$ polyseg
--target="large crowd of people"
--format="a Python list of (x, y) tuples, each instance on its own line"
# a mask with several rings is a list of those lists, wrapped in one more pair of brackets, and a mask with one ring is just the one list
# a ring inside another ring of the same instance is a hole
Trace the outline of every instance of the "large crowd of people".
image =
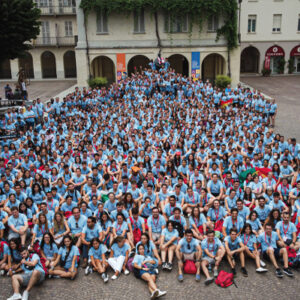
[[(155, 280), (160, 271), (172, 271), (175, 256), (178, 264), (178, 281), (183, 281), (188, 268), (193, 269), (195, 280), (199, 282), (203, 273), (205, 285), (212, 283), (226, 261), (235, 276), (238, 270), (244, 276), (248, 276), (247, 264), (253, 261), (258, 274), (268, 272), (265, 261), (270, 261), (275, 268), (275, 275), (280, 278), (285, 276), (294, 277), (289, 264), (290, 253), (299, 258), (300, 239), (298, 224), (300, 220), (300, 174), (299, 170), (300, 148), (295, 138), (287, 139), (273, 131), (277, 109), (276, 101), (267, 99), (257, 91), (241, 87), (220, 89), (209, 83), (176, 74), (166, 61), (159, 68), (154, 64), (108, 87), (76, 89), (61, 101), (57, 98), (43, 104), (39, 98), (29, 107), (14, 111), (8, 110), (1, 122), (1, 128), (18, 131), (19, 137), (1, 141), (0, 167), (0, 271), (3, 276), (11, 276), (14, 294), (8, 300), (27, 299), (33, 286), (44, 281), (46, 277), (75, 279), (80, 266), (87, 275), (98, 272), (104, 283), (130, 273), (147, 282), (152, 300), (167, 293), (159, 289)], [(114, 271), (109, 279), (108, 268)], [(21, 286), (26, 288), (21, 296)], [(237, 269), (237, 260), (242, 268)]]

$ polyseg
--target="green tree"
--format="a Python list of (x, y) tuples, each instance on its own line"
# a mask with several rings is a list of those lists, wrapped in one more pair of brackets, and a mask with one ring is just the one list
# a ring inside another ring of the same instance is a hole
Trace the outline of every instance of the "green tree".
[(31, 45), (26, 42), (36, 38), (39, 33), (39, 28), (40, 24), (39, 20), (40, 16), (40, 10), (35, 5), (32, 0), (0, 0), (0, 20), (1, 18), (0, 27), (0, 61), (7, 59), (14, 59), (23, 55), (26, 50), (30, 49)]

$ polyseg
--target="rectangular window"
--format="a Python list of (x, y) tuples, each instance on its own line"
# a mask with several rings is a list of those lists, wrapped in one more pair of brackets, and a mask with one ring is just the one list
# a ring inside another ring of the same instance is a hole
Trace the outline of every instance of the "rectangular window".
[(272, 31), (275, 32), (281, 32), (281, 28), (282, 16), (281, 14), (274, 14), (273, 17), (273, 27)]
[(135, 11), (134, 14), (134, 33), (144, 33), (145, 31), (144, 13), (144, 10), (142, 9), (139, 11)]
[(208, 31), (211, 32), (216, 32), (219, 26), (219, 23), (218, 16), (210, 16), (208, 20)]
[(183, 16), (174, 17), (176, 16), (166, 15), (165, 18), (165, 32), (173, 33), (177, 33), (188, 32), (188, 16), (187, 14)]
[(298, 20), (298, 30), (300, 33), (300, 15), (299, 13)]
[(72, 23), (72, 21), (65, 21), (65, 36), (73, 36)]
[(97, 33), (108, 33), (107, 17), (107, 13), (102, 11), (97, 14)]
[(42, 21), (41, 24), (41, 29), (43, 30), (41, 30), (43, 42), (43, 44), (49, 44), (50, 42), (50, 32), (49, 21)]
[(248, 33), (255, 33), (256, 31), (256, 15), (248, 15)]

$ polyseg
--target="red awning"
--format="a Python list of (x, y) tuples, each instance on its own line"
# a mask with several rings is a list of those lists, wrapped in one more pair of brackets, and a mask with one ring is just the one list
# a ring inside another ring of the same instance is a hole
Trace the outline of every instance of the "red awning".
[(282, 47), (278, 46), (273, 46), (269, 48), (266, 52), (266, 56), (284, 56), (285, 54), (285, 53)]
[(292, 57), (296, 56), (300, 56), (300, 45), (299, 45), (295, 47), (291, 50), (290, 55)]

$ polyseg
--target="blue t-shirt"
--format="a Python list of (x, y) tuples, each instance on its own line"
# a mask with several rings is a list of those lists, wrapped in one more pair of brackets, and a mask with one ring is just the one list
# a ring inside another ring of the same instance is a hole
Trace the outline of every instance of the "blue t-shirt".
[(248, 235), (246, 235), (245, 233), (241, 235), (241, 237), (243, 244), (249, 248), (249, 250), (253, 251), (254, 249), (254, 244), (258, 243), (257, 242), (257, 239), (255, 235), (254, 234)]
[(217, 210), (214, 208), (209, 208), (207, 215), (213, 222), (214, 220), (214, 222), (222, 219), (226, 216), (227, 212), (223, 206), (220, 206), (218, 210)]
[(54, 257), (55, 254), (58, 254), (58, 248), (56, 244), (54, 242), (52, 245), (44, 243), (43, 251), (46, 257)]
[(292, 239), (293, 237), (293, 233), (298, 231), (297, 230), (296, 227), (294, 223), (290, 222), (286, 225), (283, 221), (279, 221), (274, 228), (279, 229), (280, 233), (280, 235), (284, 240), (285, 241), (287, 239)]
[(34, 225), (33, 229), (33, 233), (35, 233), (37, 238), (38, 238), (42, 237), (44, 233), (49, 232), (49, 231), (52, 227), (52, 226), (48, 220), (48, 231), (46, 228), (45, 224), (43, 224), (40, 226), (37, 224)]
[(129, 244), (126, 243), (120, 248), (117, 243), (115, 243), (111, 246), (112, 252), (113, 250), (113, 255), (114, 257), (118, 257), (122, 255), (122, 256), (126, 256), (126, 252), (130, 250), (130, 248)]
[(178, 239), (177, 239), (179, 235), (177, 230), (175, 229), (174, 228), (171, 232), (166, 228), (164, 228), (161, 235), (165, 236), (164, 237), (164, 241), (162, 242), (168, 242), (174, 237), (176, 237), (175, 241), (172, 243), (176, 245), (178, 243)]
[(116, 230), (116, 234), (119, 236), (120, 234), (121, 236), (124, 230), (126, 231), (129, 230), (128, 225), (129, 224), (125, 221), (122, 222), (122, 224), (118, 224), (116, 220), (113, 224), (113, 226)]
[(149, 228), (151, 227), (152, 232), (155, 233), (161, 233), (162, 231), (162, 226), (166, 226), (166, 222), (164, 217), (160, 215), (159, 214), (158, 219), (156, 219), (152, 216), (148, 217), (147, 222), (147, 224)]
[(271, 234), (271, 236), (267, 235), (266, 232), (261, 233), (258, 237), (257, 239), (258, 243), (261, 243), (262, 251), (266, 251), (269, 247), (273, 247), (271, 248), (275, 249), (277, 248), (277, 242), (279, 239), (278, 235), (276, 232), (272, 231)]
[(104, 244), (100, 244), (98, 249), (96, 249), (93, 247), (91, 247), (88, 253), (89, 258), (90, 257), (93, 256), (95, 260), (96, 259), (102, 260), (102, 255), (106, 253), (107, 252), (107, 248)]
[(82, 233), (86, 234), (85, 235), (85, 239), (88, 243), (89, 242), (94, 238), (99, 238), (100, 234), (102, 231), (102, 230), (101, 226), (97, 223), (96, 223), (93, 228), (89, 228), (86, 224), (83, 228)]
[(27, 265), (23, 264), (22, 263), (21, 267), (26, 274), (30, 274), (34, 271), (32, 270), (36, 270), (42, 273), (45, 273), (40, 261), (40, 257), (36, 254), (32, 254), (34, 255), (30, 255), (27, 259), (26, 257), (26, 261), (30, 261), (31, 262), (37, 260), (38, 262), (34, 267), (33, 269), (29, 269)]
[(74, 234), (81, 233), (85, 225), (86, 225), (87, 219), (86, 217), (81, 215), (78, 221), (75, 220), (74, 216), (71, 216), (68, 221), (68, 223), (71, 233)]
[(229, 216), (225, 218), (223, 226), (226, 228), (226, 233), (228, 234), (230, 233), (230, 229), (234, 227), (235, 226), (238, 231), (238, 232), (243, 228), (244, 224), (244, 222), (242, 218), (238, 216), (236, 221), (234, 223), (231, 216)]
[(235, 250), (239, 248), (240, 248), (240, 243), (243, 241), (239, 238), (241, 237), (237, 237), (234, 241), (232, 241), (230, 236), (226, 236), (224, 240), (226, 242), (228, 242), (228, 246), (231, 251)]
[[(80, 255), (78, 247), (77, 247), (74, 245), (73, 245), (67, 258), (65, 264), (64, 268), (67, 269), (71, 268), (72, 267), (72, 263), (74, 256), (78, 256)], [(67, 251), (68, 250), (64, 247), (61, 247), (59, 250), (58, 254), (61, 255), (61, 260), (64, 261), (66, 257)], [(77, 269), (78, 264), (76, 258), (75, 262), (75, 266)]]
[(193, 237), (190, 243), (189, 244), (185, 237), (179, 241), (180, 249), (181, 252), (184, 253), (190, 254), (198, 251), (197, 248), (199, 245), (199, 241)]
[[(149, 240), (149, 247), (147, 243), (144, 245), (144, 254), (147, 256), (153, 257), (154, 256), (153, 251), (156, 247), (154, 243), (152, 242), (154, 241)], [(138, 248), (139, 246), (142, 242), (141, 241), (136, 244), (136, 253), (138, 253)]]
[(207, 257), (208, 256), (205, 252), (204, 250), (206, 249), (215, 256), (218, 250), (222, 245), (222, 243), (218, 238), (214, 237), (214, 239), (213, 243), (208, 243), (208, 239), (207, 238), (202, 241), (201, 243), (201, 247), (203, 250), (203, 257)]
[(12, 226), (12, 225), (18, 230), (22, 227), (24, 226), (27, 221), (27, 217), (23, 214), (19, 214), (19, 217), (17, 218), (16, 219), (13, 215), (8, 218), (8, 226)]

